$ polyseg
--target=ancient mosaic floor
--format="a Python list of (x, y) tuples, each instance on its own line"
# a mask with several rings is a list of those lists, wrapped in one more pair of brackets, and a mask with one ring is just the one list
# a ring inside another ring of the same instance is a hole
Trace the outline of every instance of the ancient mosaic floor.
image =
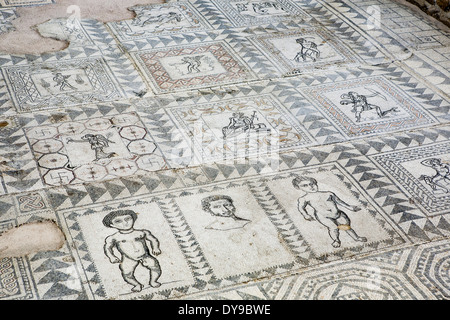
[[(366, 299), (433, 300), (450, 298), (450, 38), (448, 33), (408, 7), (389, 0), (193, 0), (134, 7), (135, 19), (106, 23), (85, 19), (56, 18), (39, 26), (40, 34), (70, 40), (70, 46), (61, 52), (38, 55), (0, 55), (0, 194), (0, 223), (2, 232), (20, 225), (43, 220), (55, 221), (67, 239), (60, 249), (0, 259), (0, 299), (60, 299)], [(0, 1), (1, 32), (8, 32), (20, 1)]]

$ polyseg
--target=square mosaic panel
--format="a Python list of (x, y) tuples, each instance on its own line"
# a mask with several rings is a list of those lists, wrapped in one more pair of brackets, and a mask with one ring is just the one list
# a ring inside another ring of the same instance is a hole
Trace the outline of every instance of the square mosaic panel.
[[(255, 271), (262, 270), (280, 265), (290, 265), (295, 261), (295, 257), (289, 248), (280, 243), (277, 227), (272, 224), (263, 207), (260, 206), (251, 189), (246, 184), (233, 187), (229, 187), (223, 190), (206, 192), (192, 192), (193, 194), (175, 198), (174, 203), (184, 215), (186, 223), (190, 228), (215, 276), (220, 279), (235, 277), (242, 274), (250, 274)], [(223, 202), (228, 202), (233, 208), (232, 216), (224, 216), (219, 214), (223, 211)], [(258, 255), (264, 250), (265, 255)]]
[(135, 113), (126, 113), (112, 117), (94, 118), (82, 121), (72, 121), (59, 124), (33, 127), (26, 129), (26, 134), (46, 185), (55, 186), (77, 183), (97, 181), (114, 178), (128, 176), (136, 173), (140, 170), (153, 171), (165, 168), (165, 161), (158, 152), (155, 144), (149, 136), (145, 128)]
[(310, 17), (305, 12), (296, 5), (294, 1), (288, 0), (211, 0), (217, 7), (231, 22), (235, 27), (246, 26), (256, 26), (264, 24), (275, 23), (282, 21), (289, 21), (293, 19), (307, 19)]
[[(100, 299), (110, 296), (116, 296), (120, 298), (129, 298), (141, 294), (147, 294), (160, 290), (168, 290), (194, 284), (193, 273), (185, 257), (186, 252), (177, 242), (177, 238), (172, 233), (170, 221), (166, 220), (158, 203), (144, 199), (140, 205), (131, 205), (127, 203), (109, 203), (109, 210), (99, 207), (88, 210), (80, 209), (76, 211), (61, 213), (61, 217), (64, 221), (68, 229), (68, 235), (71, 240), (83, 245), (78, 247), (73, 254), (82, 270), (82, 274), (90, 284), (87, 290), (88, 297)], [(134, 250), (144, 249), (146, 240), (152, 240), (148, 245), (152, 253), (147, 259), (141, 259), (142, 263), (134, 264), (131, 256), (124, 257), (124, 262), (119, 264), (112, 259), (121, 255), (118, 250), (125, 254), (132, 253), (119, 243), (128, 241), (124, 239), (119, 240), (120, 234), (115, 228), (106, 226), (104, 220), (108, 214), (118, 210), (132, 210), (136, 213), (138, 218), (134, 223), (132, 237), (137, 235), (141, 237), (136, 241)], [(96, 277), (100, 280), (94, 284), (90, 282), (92, 277)], [(151, 269), (157, 269), (160, 276), (156, 277)], [(151, 276), (157, 283), (150, 285)], [(131, 264), (126, 268), (127, 261)], [(130, 272), (131, 276), (126, 274)]]
[[(68, 41), (70, 47), (77, 46), (91, 46), (96, 44), (86, 29), (87, 26), (86, 20), (82, 22), (81, 20), (72, 18), (72, 19), (61, 18), (59, 19), (52, 19), (44, 23), (40, 24), (36, 27), (38, 31), (41, 36), (46, 37), (55, 38), (63, 40)], [(83, 24), (86, 24), (84, 27)]]
[(136, 6), (128, 8), (136, 13), (136, 18), (129, 20), (125, 20), (114, 22), (108, 24), (121, 41), (126, 41), (182, 33), (206, 30), (211, 28), (206, 20), (202, 16), (189, 2), (180, 1), (158, 5)]
[(344, 65), (356, 64), (358, 60), (357, 56), (342, 42), (335, 37), (327, 29), (311, 27), (312, 28), (300, 28), (294, 31), (276, 33), (272, 33), (250, 37), (249, 39), (266, 57), (270, 61), (278, 68), (280, 72), (286, 76), (312, 72), (318, 70), (334, 68)]
[(429, 114), (414, 100), (397, 86), (384, 77), (369, 77), (359, 79), (328, 84), (301, 90), (318, 108), (328, 116), (347, 137), (356, 137), (377, 133), (424, 126), (438, 122)]
[(54, 0), (0, 0), (0, 7), (12, 7), (29, 6), (42, 5), (54, 3)]
[(19, 112), (24, 112), (83, 104), (98, 101), (107, 101), (122, 98), (124, 94), (106, 62), (103, 58), (88, 58), (86, 59), (75, 59), (67, 61), (60, 61), (54, 62), (33, 64), (21, 66), (3, 67), (2, 71), (14, 104)]
[[(338, 165), (328, 164), (320, 167), (273, 174), (233, 183), (228, 182), (200, 187), (184, 188), (132, 199), (58, 211), (58, 215), (68, 236), (76, 263), (83, 282), (91, 284), (85, 288), (90, 298), (106, 299), (110, 297), (133, 298), (173, 298), (183, 294), (224, 287), (259, 277), (281, 274), (297, 268), (366, 253), (379, 249), (404, 244), (404, 240), (384, 216)], [(125, 238), (119, 233), (116, 217), (132, 217), (132, 236)], [(298, 176), (314, 182), (318, 188), (311, 190), (306, 187), (296, 188), (293, 182)], [(311, 220), (304, 219), (299, 203), (306, 203), (318, 211)], [(145, 259), (137, 259), (132, 255), (145, 252)]]
[(2, 9), (0, 6), (0, 34), (8, 32), (14, 30), (14, 25), (13, 27), (12, 21), (18, 17), (15, 9), (13, 8), (8, 8)]
[(16, 199), (20, 213), (23, 214), (28, 214), (31, 212), (35, 213), (44, 210), (48, 208), (48, 205), (41, 193), (37, 192), (32, 192), (30, 193), (23, 193), (17, 196), (16, 195)]
[(390, 152), (372, 156), (371, 158), (382, 167), (382, 169), (395, 179), (395, 180), (417, 205), (429, 216), (447, 213), (450, 207), (450, 143), (442, 143), (407, 149), (402, 151)]
[(311, 145), (312, 140), (306, 132), (274, 96), (267, 94), (258, 96), (227, 100), (212, 104), (198, 104), (189, 107), (175, 108), (169, 109), (185, 133), (185, 139), (191, 140), (197, 156), (202, 163), (207, 161), (241, 158), (248, 156), (265, 156), (299, 146)]
[(181, 90), (197, 89), (206, 87), (217, 86), (255, 79), (256, 77), (249, 68), (234, 52), (226, 42), (204, 42), (200, 44), (187, 45), (151, 50), (146, 50), (132, 54), (138, 64), (139, 69), (143, 72), (152, 89), (157, 93), (163, 93)]
[(331, 260), (351, 254), (368, 250), (374, 247), (388, 247), (405, 241), (393, 225), (389, 223), (389, 219), (365, 194), (363, 190), (343, 168), (336, 164), (329, 164), (305, 170), (294, 170), (274, 176), (265, 183), (267, 193), (265, 197), (283, 208), (283, 212), (299, 232), (303, 241), (303, 246), (307, 246), (312, 256), (320, 260)]
[[(35, 296), (34, 289), (32, 284), (31, 271), (26, 259), (22, 257), (7, 257), (5, 258), (0, 258), (0, 300), (13, 300), (30, 299)], [(0, 234), (14, 227), (16, 222), (12, 221), (2, 221), (0, 225)]]

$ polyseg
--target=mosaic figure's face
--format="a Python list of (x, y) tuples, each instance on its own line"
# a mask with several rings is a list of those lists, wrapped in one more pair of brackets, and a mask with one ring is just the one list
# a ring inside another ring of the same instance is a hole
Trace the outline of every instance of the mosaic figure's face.
[(221, 199), (219, 200), (215, 200), (210, 202), (210, 206), (209, 209), (213, 215), (218, 216), (225, 217), (229, 217), (234, 216), (236, 209), (232, 202), (226, 199)]

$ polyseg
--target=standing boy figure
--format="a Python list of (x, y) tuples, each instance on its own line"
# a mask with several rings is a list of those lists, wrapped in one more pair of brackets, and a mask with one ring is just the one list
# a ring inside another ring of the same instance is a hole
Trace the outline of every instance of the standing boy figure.
[[(158, 261), (154, 256), (160, 255), (159, 241), (147, 230), (142, 230), (134, 229), (134, 224), (137, 218), (137, 214), (131, 210), (117, 210), (106, 215), (103, 220), (103, 224), (108, 227), (117, 229), (119, 231), (105, 238), (104, 253), (109, 259), (111, 263), (119, 263), (119, 267), (123, 278), (126, 282), (133, 286), (132, 291), (137, 292), (142, 291), (143, 285), (137, 281), (134, 274), (136, 267), (140, 264), (149, 270), (150, 276), (149, 284), (153, 287), (159, 287), (161, 284), (157, 281), (161, 274), (161, 269)], [(113, 251), (114, 247), (120, 253), (121, 257), (117, 257)], [(147, 241), (150, 242), (151, 249), (147, 244)]]
[[(309, 221), (316, 220), (328, 229), (328, 233), (332, 240), (332, 246), (336, 248), (340, 247), (341, 243), (339, 236), (340, 234), (340, 230), (346, 231), (353, 240), (360, 242), (366, 242), (367, 238), (358, 236), (354, 230), (350, 226), (351, 222), (347, 214), (338, 207), (338, 205), (355, 212), (362, 210), (357, 206), (351, 206), (343, 201), (334, 193), (330, 191), (319, 191), (316, 179), (308, 177), (296, 177), (292, 182), (294, 187), (306, 193), (298, 199), (298, 209), (305, 219)], [(312, 215), (309, 214), (307, 209), (308, 207), (313, 209)]]
[(436, 171), (434, 176), (421, 175), (419, 179), (424, 180), (433, 190), (433, 192), (439, 190), (447, 193), (449, 192), (450, 174), (450, 165), (442, 162), (440, 158), (433, 158), (429, 159), (426, 159), (420, 162), (422, 165), (433, 168)]

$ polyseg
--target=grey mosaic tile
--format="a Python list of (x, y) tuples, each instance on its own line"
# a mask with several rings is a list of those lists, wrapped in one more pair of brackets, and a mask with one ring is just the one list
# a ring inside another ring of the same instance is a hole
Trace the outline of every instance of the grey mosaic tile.
[[(136, 15), (133, 19), (104, 23), (90, 19), (52, 19), (37, 27), (41, 35), (71, 42), (64, 51), (39, 55), (0, 55), (0, 234), (19, 225), (46, 220), (55, 221), (67, 239), (59, 250), (37, 252), (23, 257), (0, 257), (0, 300), (210, 299), (257, 300), (448, 300), (448, 262), (450, 169), (449, 164), (449, 33), (427, 22), (412, 10), (392, 1), (191, 0), (130, 7)], [(0, 1), (0, 32), (8, 31), (17, 6), (48, 3), (44, 1)]]

